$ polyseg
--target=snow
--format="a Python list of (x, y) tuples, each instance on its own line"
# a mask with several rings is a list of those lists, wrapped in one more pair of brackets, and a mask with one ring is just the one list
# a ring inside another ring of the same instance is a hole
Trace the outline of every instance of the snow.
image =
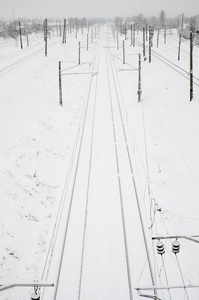
[[(60, 282), (56, 299), (77, 299), (80, 290), (82, 299), (129, 299), (127, 272), (121, 210), (121, 201), (118, 184), (120, 180), (124, 209), (133, 299), (139, 299), (134, 287), (141, 286), (151, 286), (151, 284), (135, 195), (117, 99), (119, 96), (120, 105), (133, 167), (133, 173), (137, 187), (151, 259), (156, 261), (157, 285), (166, 285), (161, 257), (151, 250), (152, 245), (151, 236), (162, 235), (198, 235), (199, 148), (198, 135), (199, 130), (198, 113), (199, 87), (194, 85), (194, 100), (189, 102), (189, 81), (160, 60), (152, 53), (152, 62), (142, 61), (142, 101), (138, 103), (137, 95), (138, 77), (138, 53), (142, 53), (142, 49), (138, 42), (142, 42), (142, 32), (136, 36), (136, 47), (130, 46), (130, 36), (125, 42), (126, 64), (122, 64), (122, 47), (118, 51), (109, 26), (104, 26), (92, 43), (89, 39), (89, 51), (86, 50), (86, 34), (78, 33), (77, 40), (74, 34), (68, 35), (66, 44), (62, 46), (60, 37), (52, 36), (49, 40), (48, 57), (44, 56), (43, 40), (41, 36), (30, 36), (30, 46), (21, 50), (12, 40), (1, 41), (0, 54), (1, 70), (14, 63), (15, 68), (6, 73), (0, 72), (1, 85), (0, 90), (1, 99), (0, 122), (1, 133), (0, 144), (0, 215), (0, 247), (1, 257), (0, 284), (18, 282), (28, 282), (44, 280), (56, 282), (56, 278), (63, 239), (65, 223), (69, 215), (70, 200), (73, 199)], [(180, 238), (181, 250), (178, 256), (186, 284), (199, 284), (198, 244)], [(159, 53), (189, 72), (189, 43), (182, 39), (181, 61), (177, 61), (178, 36), (173, 30), (164, 45), (163, 33), (160, 34), (159, 48), (156, 47), (155, 36), (153, 50)], [(171, 251), (171, 244), (169, 240), (164, 240), (166, 250), (164, 263), (170, 285), (183, 285), (175, 258)], [(0, 293), (0, 299), (29, 299), (33, 288), (14, 288)], [(49, 247), (57, 229), (58, 235), (52, 260), (48, 258), (48, 262), (53, 264), (48, 270), (44, 269)], [(58, 81), (58, 61), (62, 61), (63, 106), (59, 106)], [(194, 76), (199, 78), (199, 48), (194, 45)], [(190, 299), (199, 299), (199, 289), (187, 289)], [(54, 288), (46, 288), (43, 299), (53, 299)], [(171, 291), (171, 295), (177, 299), (183, 299), (185, 291)], [(118, 145), (119, 173), (117, 169), (114, 143)], [(81, 63), (78, 67), (78, 44), (81, 40)], [(149, 217), (154, 208), (159, 208), (155, 215), (155, 222)], [(57, 219), (60, 206), (63, 210), (62, 219)], [(113, 102), (114, 121), (111, 117), (111, 96)], [(81, 274), (80, 269), (83, 249), (84, 260)], [(15, 64), (22, 58), (27, 60), (19, 65)], [(116, 133), (116, 142), (113, 135), (113, 122)], [(169, 299), (168, 290), (164, 294), (165, 299)], [(111, 73), (111, 65), (117, 70)], [(84, 117), (87, 110), (87, 117), (84, 126)], [(78, 171), (75, 179), (75, 171), (78, 163)], [(97, 52), (95, 64), (91, 66)], [(121, 45), (124, 37), (119, 36)], [(85, 244), (82, 249), (84, 232)], [(92, 77), (90, 72), (98, 72)], [(84, 133), (81, 145), (82, 129)], [(79, 285), (82, 274), (81, 289)], [(37, 55), (29, 56), (37, 51)], [(110, 58), (106, 58), (110, 50)], [(89, 84), (91, 88), (88, 96)]]

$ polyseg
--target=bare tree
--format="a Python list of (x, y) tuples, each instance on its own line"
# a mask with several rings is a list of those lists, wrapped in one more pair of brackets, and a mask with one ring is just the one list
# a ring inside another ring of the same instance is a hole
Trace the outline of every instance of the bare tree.
[(159, 15), (159, 22), (160, 28), (163, 28), (166, 23), (166, 15), (165, 11), (161, 10), (161, 11)]

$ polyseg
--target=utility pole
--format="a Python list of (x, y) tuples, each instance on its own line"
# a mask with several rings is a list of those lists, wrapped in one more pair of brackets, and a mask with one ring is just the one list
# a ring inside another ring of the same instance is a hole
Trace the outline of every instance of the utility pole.
[(79, 40), (79, 59), (78, 60), (80, 66), (80, 56), (81, 46), (81, 42)]
[(61, 38), (62, 35), (62, 31), (61, 22), (59, 22), (59, 32), (60, 30), (59, 34)]
[(180, 55), (181, 41), (181, 36), (182, 36), (180, 32), (179, 37), (179, 41), (178, 54), (178, 60), (180, 60)]
[(125, 40), (127, 39), (127, 29), (126, 24), (125, 22), (124, 28)]
[(145, 27), (143, 27), (143, 57), (145, 60)]
[(65, 44), (66, 44), (66, 19), (64, 19), (64, 24), (63, 35), (63, 39), (62, 43)]
[(151, 28), (149, 25), (149, 64), (151, 61), (151, 53), (152, 39)]
[(116, 35), (117, 39), (117, 49), (119, 49), (119, 44), (118, 31)]
[(93, 28), (91, 31), (91, 43), (93, 43)]
[(87, 34), (87, 52), (88, 50), (88, 38), (89, 40), (88, 32)]
[(62, 88), (61, 73), (61, 61), (59, 61), (59, 103), (62, 107), (63, 106), (62, 99)]
[(82, 36), (84, 32), (83, 28), (84, 24), (83, 23), (83, 18), (82, 20), (81, 25), (82, 29), (81, 27), (82, 31)]
[(184, 23), (183, 25), (184, 21), (184, 13), (182, 13), (182, 17), (181, 28), (181, 32), (183, 32), (183, 31)]
[(135, 24), (134, 22), (133, 31), (133, 47), (135, 47)]
[(192, 101), (193, 97), (193, 34), (191, 30), (190, 32), (190, 101)]
[(131, 23), (131, 47), (133, 44), (133, 27)]
[(164, 44), (166, 44), (166, 23), (164, 26)]
[(29, 47), (29, 41), (28, 32), (27, 35), (27, 47)]
[(21, 49), (23, 49), (22, 38), (21, 25), (20, 21), (19, 23), (19, 29), (20, 39)]
[(75, 38), (77, 39), (78, 26), (77, 23), (77, 17), (75, 20)]
[(159, 35), (160, 29), (158, 27), (157, 38), (157, 47), (158, 49), (159, 41)]
[(125, 64), (125, 42), (123, 40), (123, 64)]
[(148, 39), (148, 27), (146, 22), (146, 42)]
[(142, 101), (141, 100), (141, 54), (139, 54), (138, 65), (138, 90), (137, 95), (138, 93), (138, 102)]
[(44, 25), (45, 23), (44, 27), (44, 31), (45, 45), (45, 55), (47, 58), (47, 19), (45, 19), (45, 21)]

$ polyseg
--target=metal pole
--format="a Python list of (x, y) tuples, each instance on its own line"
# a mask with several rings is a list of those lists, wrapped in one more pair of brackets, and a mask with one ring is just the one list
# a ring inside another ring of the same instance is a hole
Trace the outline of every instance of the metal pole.
[(131, 23), (131, 47), (133, 44), (133, 27)]
[(124, 26), (125, 39), (126, 41), (127, 37), (127, 33), (126, 22)]
[(159, 41), (159, 33), (160, 29), (158, 29), (157, 36), (157, 47), (158, 49)]
[(143, 27), (143, 56), (145, 59), (145, 27)]
[(19, 29), (20, 39), (21, 49), (23, 49), (22, 38), (21, 25), (20, 21), (19, 23)]
[(118, 32), (117, 35), (117, 49), (119, 49), (119, 43)]
[(44, 30), (45, 40), (45, 55), (47, 58), (47, 19), (45, 19), (45, 26)]
[(62, 107), (63, 106), (62, 97), (62, 88), (61, 73), (61, 61), (59, 61), (59, 103)]
[(146, 41), (148, 41), (148, 25), (146, 23)]
[(135, 47), (135, 24), (134, 22), (133, 31), (133, 47)]
[(192, 101), (193, 97), (193, 35), (191, 30), (190, 35), (190, 101)]
[(88, 50), (88, 32), (87, 34), (87, 52)]
[(81, 46), (81, 42), (79, 40), (79, 66), (80, 64), (80, 52)]
[(178, 54), (178, 60), (180, 60), (180, 53), (181, 39), (181, 34), (179, 34), (179, 41)]
[(123, 40), (123, 64), (125, 64), (125, 42)]
[(164, 26), (164, 44), (166, 44), (166, 23)]
[(29, 38), (27, 33), (27, 47), (29, 47)]
[(151, 61), (151, 28), (149, 25), (149, 64)]
[(181, 32), (183, 32), (183, 31), (184, 23), (183, 25), (184, 21), (184, 13), (182, 13), (182, 21), (181, 28)]
[(63, 39), (62, 43), (65, 44), (66, 42), (66, 19), (64, 19), (64, 24), (63, 35)]
[(138, 102), (142, 101), (141, 100), (141, 54), (139, 54), (138, 67)]
[(91, 31), (91, 43), (93, 43), (93, 28)]

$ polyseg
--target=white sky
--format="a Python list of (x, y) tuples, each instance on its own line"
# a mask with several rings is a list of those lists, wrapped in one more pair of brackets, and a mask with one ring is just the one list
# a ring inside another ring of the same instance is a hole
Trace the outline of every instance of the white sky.
[(159, 16), (159, 12), (162, 10), (166, 11), (168, 17), (174, 17), (183, 12), (188, 17), (199, 14), (199, 0), (0, 0), (0, 17), (3, 19), (12, 18), (14, 13), (15, 18), (26, 17), (53, 17), (57, 18), (68, 17), (115, 17), (116, 15), (125, 17), (126, 16), (131, 16), (143, 13), (145, 17), (155, 16)]

